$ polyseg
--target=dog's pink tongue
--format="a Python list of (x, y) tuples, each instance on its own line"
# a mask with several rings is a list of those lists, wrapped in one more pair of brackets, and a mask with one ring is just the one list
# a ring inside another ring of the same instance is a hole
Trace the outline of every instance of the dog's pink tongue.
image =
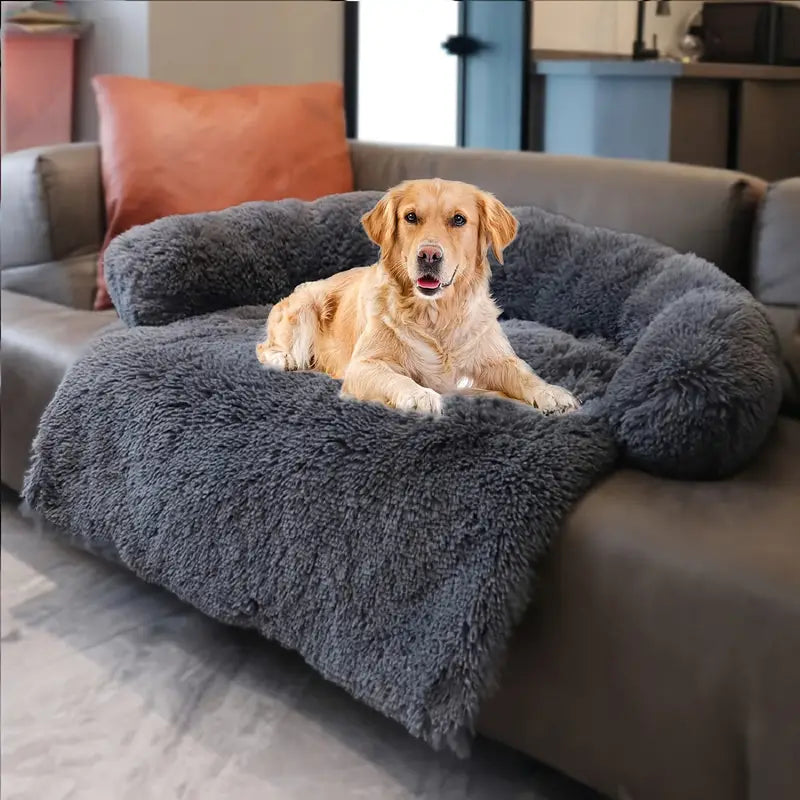
[(438, 279), (431, 277), (425, 276), (417, 279), (417, 285), (422, 288), (429, 289), (435, 289), (440, 286), (440, 282)]

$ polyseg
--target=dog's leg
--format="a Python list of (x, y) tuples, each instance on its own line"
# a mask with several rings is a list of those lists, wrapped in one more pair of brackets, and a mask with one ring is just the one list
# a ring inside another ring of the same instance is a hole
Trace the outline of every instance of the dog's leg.
[(313, 345), (318, 326), (318, 316), (312, 303), (299, 303), (293, 295), (273, 306), (267, 321), (267, 339), (257, 344), (256, 351), (258, 359), (264, 366), (281, 370), (305, 370), (311, 367), (313, 360)]
[(561, 413), (573, 410), (579, 406), (578, 400), (567, 390), (555, 385), (549, 384), (536, 375), (527, 363), (515, 356), (506, 356), (482, 363), (476, 372), (475, 379), (476, 386), (486, 389), (500, 392), (513, 398), (535, 406), (545, 413)]
[(374, 359), (360, 359), (349, 363), (344, 376), (342, 395), (364, 401), (380, 402), (402, 410), (410, 410), (436, 414), (440, 414), (442, 399), (440, 394), (419, 384), (389, 363)]
[(297, 368), (289, 353), (283, 350), (269, 346), (267, 341), (257, 344), (257, 357), (261, 364), (270, 368), (283, 371), (289, 371)]

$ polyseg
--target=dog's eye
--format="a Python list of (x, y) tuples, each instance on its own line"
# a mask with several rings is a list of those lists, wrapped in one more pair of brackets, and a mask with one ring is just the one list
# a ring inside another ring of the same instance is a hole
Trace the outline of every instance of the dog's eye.
[(405, 221), (411, 224), (416, 224), (418, 220), (416, 214), (413, 212), (409, 212), (404, 217)]
[(467, 221), (465, 217), (461, 214), (455, 214), (452, 219), (452, 225), (459, 227), (465, 225)]

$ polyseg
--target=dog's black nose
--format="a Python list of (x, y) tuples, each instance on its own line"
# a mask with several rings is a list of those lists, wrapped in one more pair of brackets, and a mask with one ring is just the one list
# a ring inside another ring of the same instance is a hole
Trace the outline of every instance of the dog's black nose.
[(425, 245), (423, 246), (419, 247), (417, 257), (419, 265), (436, 266), (441, 262), (443, 256), (443, 252), (440, 246), (433, 245)]

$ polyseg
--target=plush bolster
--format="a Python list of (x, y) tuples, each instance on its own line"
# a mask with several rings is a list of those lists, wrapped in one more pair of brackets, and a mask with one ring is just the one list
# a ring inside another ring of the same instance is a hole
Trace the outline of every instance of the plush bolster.
[(377, 260), (378, 250), (361, 228), (360, 217), (378, 201), (380, 193), (363, 192), (326, 197), (310, 203), (292, 199), (269, 203), (248, 203), (218, 212), (169, 217), (134, 228), (112, 240), (105, 254), (105, 274), (111, 297), (123, 321), (129, 325), (161, 325), (200, 314), (242, 305), (275, 303), (302, 282), (327, 277), (345, 268), (370, 264)]

